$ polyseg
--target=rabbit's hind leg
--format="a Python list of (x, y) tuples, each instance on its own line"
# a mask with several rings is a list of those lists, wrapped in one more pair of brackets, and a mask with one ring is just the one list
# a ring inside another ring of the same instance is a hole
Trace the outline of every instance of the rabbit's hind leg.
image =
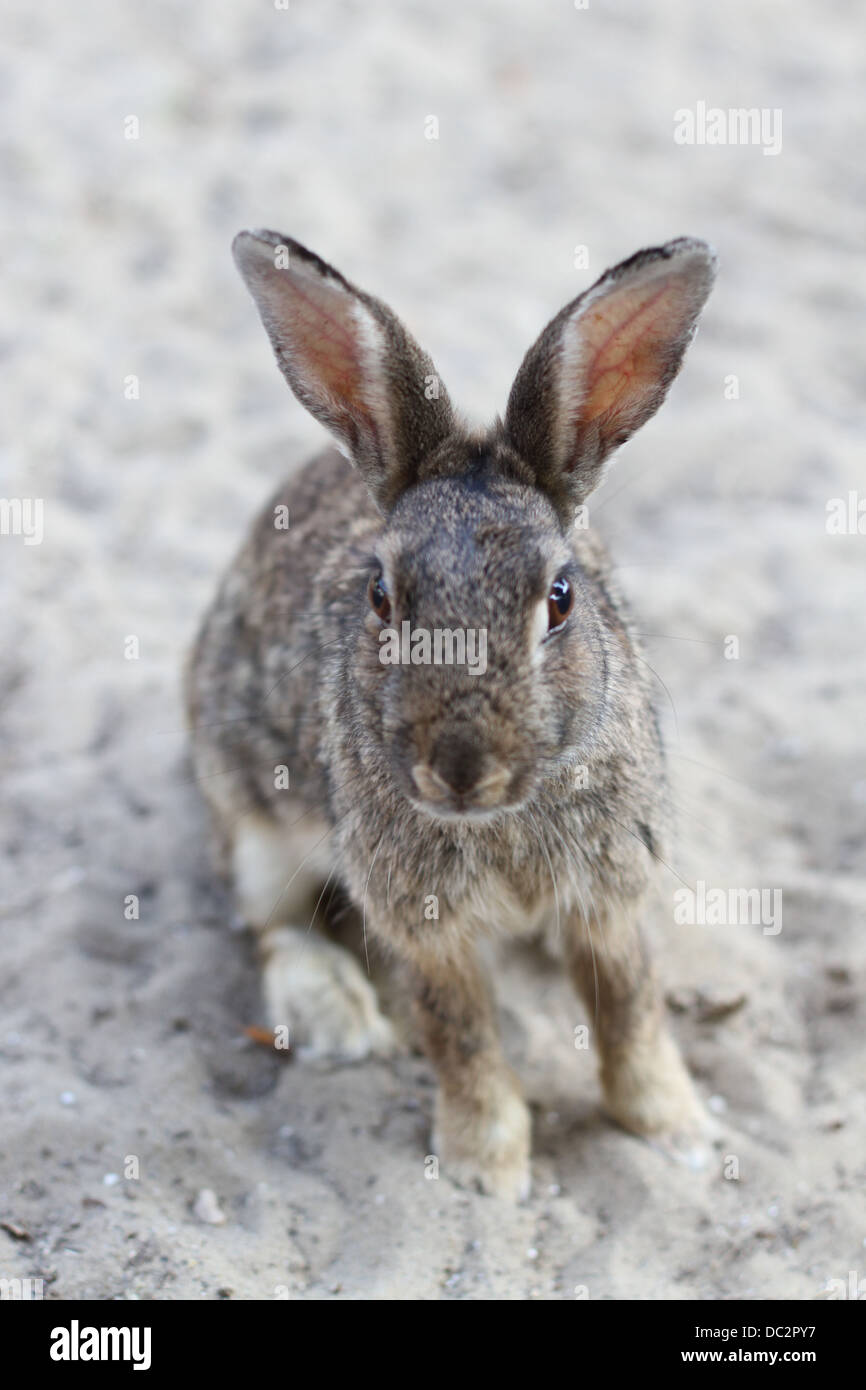
[(317, 818), (287, 816), (287, 825), (260, 815), (245, 818), (233, 835), (232, 866), (239, 911), (257, 932), (260, 946), (264, 1000), (271, 1027), (287, 1026), (291, 1046), (300, 1058), (356, 1061), (371, 1055), (387, 1056), (396, 1049), (392, 1025), (381, 1013), (374, 989), (356, 959), (346, 949), (322, 936), (312, 924), (329, 870), (329, 827)]

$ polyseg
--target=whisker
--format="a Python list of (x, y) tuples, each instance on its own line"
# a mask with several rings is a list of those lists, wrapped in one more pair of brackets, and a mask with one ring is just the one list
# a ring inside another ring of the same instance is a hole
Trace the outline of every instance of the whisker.
[(712, 639), (701, 639), (679, 635), (633, 630), (635, 635), (641, 638), (659, 639), (679, 641), (713, 646), (717, 647), (718, 643)]
[(559, 941), (561, 934), (561, 922), (559, 897), (557, 883), (550, 856), (542, 835), (535, 822), (528, 807), (525, 814), (530, 817), (529, 823), (537, 839), (547, 863), (553, 888), (556, 913), (556, 940)]
[(287, 671), (281, 675), (265, 694), (262, 700), (262, 707), (248, 715), (205, 723), (190, 723), (179, 729), (175, 727), (168, 730), (153, 731), (153, 737), (171, 736), (188, 731), (196, 731), (252, 722), (262, 717), (265, 712), (264, 705), (276, 689), (311, 656), (336, 643), (349, 639), (354, 633), (345, 633), (313, 647)]
[(600, 998), (599, 981), (596, 957), (591, 927), (591, 922), (589, 914), (583, 914), (586, 933), (589, 944), (593, 970), (594, 990), (594, 1007), (593, 1024), (597, 1030), (600, 1008)]
[(299, 864), (282, 889), (261, 930), (263, 932), (269, 927), (272, 919), (286, 891), (319, 846), (332, 832), (330, 826)]
[(335, 863), (324, 883), (314, 908), (306, 933), (308, 935), (312, 931), (315, 919), (328, 886), (336, 872), (337, 866)]
[(676, 739), (678, 743), (680, 737), (678, 716), (671, 692), (664, 681), (652, 665), (643, 656), (634, 651), (635, 658), (647, 667), (659, 682), (666, 694), (672, 710), (674, 720)]
[(607, 814), (623, 829), (634, 838), (660, 863), (666, 868), (686, 887), (691, 891), (695, 891), (692, 885), (691, 885), (639, 835), (629, 827), (612, 815), (608, 809)]
[(311, 649), (293, 666), (289, 670), (279, 677), (272, 687), (267, 691), (263, 699), (263, 706), (271, 695), (285, 679), (295, 671), (305, 660), (329, 646), (348, 639), (353, 633), (344, 633), (326, 641)]
[(634, 484), (641, 475), (639, 471), (636, 471), (614, 492), (593, 506), (593, 513), (596, 515), (625, 490)]
[[(687, 755), (678, 750), (668, 750), (676, 756), (684, 760), (735, 783), (762, 797), (767, 796), (764, 791), (741, 779)], [(816, 794), (810, 791), (810, 795)]]
[[(285, 830), (289, 831), (309, 816), (314, 814), (325, 815), (327, 811), (327, 803), (314, 805), (295, 819), (285, 825)], [(247, 807), (224, 828), (228, 831), (233, 830), (245, 816), (257, 810), (267, 812), (268, 808), (263, 808), (262, 803), (258, 801), (254, 801)], [(340, 791), (354, 782), (364, 778), (365, 774), (362, 770), (331, 789), (332, 793)]]
[(374, 865), (385, 836), (383, 831), (372, 858), (366, 882), (363, 901), (362, 922), (362, 934), (368, 974), (370, 974), (370, 968), (366, 929), (366, 905), (368, 888)]

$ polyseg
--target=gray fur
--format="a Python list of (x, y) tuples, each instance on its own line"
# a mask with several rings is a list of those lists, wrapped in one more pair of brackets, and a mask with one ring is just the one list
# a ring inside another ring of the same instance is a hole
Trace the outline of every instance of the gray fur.
[[(269, 501), (227, 575), (202, 627), (190, 666), (188, 693), (196, 768), (226, 842), (251, 808), (274, 823), (319, 814), (332, 829), (329, 850), (339, 881), (364, 914), (368, 933), (402, 965), (442, 1087), (437, 1124), (454, 1169), (495, 1191), (524, 1192), (528, 1125), (498, 1047), (487, 992), (472, 955), (476, 935), (559, 917), (574, 982), (604, 1013), (595, 1021), (609, 1106), (623, 1123), (640, 1130), (664, 1128), (665, 1106), (632, 1093), (687, 1086), (670, 1053), (636, 918), (655, 858), (667, 858), (668, 824), (663, 755), (647, 671), (600, 539), (571, 525), (574, 506), (588, 494), (610, 449), (656, 409), (679, 365), (712, 278), (712, 256), (703, 243), (681, 240), (623, 262), (553, 320), (524, 360), (503, 421), (477, 437), (456, 423), (446, 394), (427, 400), (423, 386), (433, 367), (389, 312), (287, 237), (243, 233), (234, 249), (291, 388), (352, 454), (356, 472), (333, 449), (316, 457)], [(673, 276), (671, 322), (652, 320), (652, 377), (639, 399), (608, 409), (592, 424), (565, 417), (556, 403), (593, 395), (594, 383), (563, 383), (562, 331), (595, 305), (629, 322), (628, 290), (663, 260)], [(367, 603), (368, 580), (381, 570), (391, 596), (394, 624), (407, 617), (415, 628), (474, 628), (488, 631), (488, 669), (481, 677), (452, 665), (388, 666), (379, 661), (381, 623)], [(510, 779), (500, 807), (445, 819), (420, 798), (412, 770), (420, 764), (456, 783), (463, 758), (474, 777), (488, 767), (505, 768)], [(293, 320), (296, 291), (268, 259), (277, 244), (287, 245), (317, 303), (318, 279), (338, 286), (338, 299), (322, 298), (340, 317), (339, 370), (333, 368), (308, 322), (298, 332)], [(575, 603), (565, 628), (538, 645), (531, 632), (554, 579), (567, 570)], [(370, 363), (366, 345), (353, 342), (355, 303), (382, 328), (382, 358), (373, 364), (384, 393), (349, 377)], [(489, 1120), (500, 1112), (511, 1116), (511, 1145), (497, 1150)], [(275, 765), (290, 768), (292, 801), (274, 787)], [(290, 529), (274, 529), (274, 506), (290, 507)], [(438, 900), (438, 920), (428, 916), (430, 894)]]

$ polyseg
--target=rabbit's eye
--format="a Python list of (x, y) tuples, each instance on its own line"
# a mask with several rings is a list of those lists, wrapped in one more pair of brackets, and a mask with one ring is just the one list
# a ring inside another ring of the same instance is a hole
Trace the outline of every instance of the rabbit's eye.
[(391, 613), (391, 605), (389, 596), (380, 574), (371, 578), (368, 588), (368, 600), (375, 613), (383, 621), (388, 621)]
[(573, 597), (572, 589), (568, 579), (559, 576), (554, 582), (551, 588), (548, 599), (548, 633), (554, 632), (562, 627), (572, 607)]

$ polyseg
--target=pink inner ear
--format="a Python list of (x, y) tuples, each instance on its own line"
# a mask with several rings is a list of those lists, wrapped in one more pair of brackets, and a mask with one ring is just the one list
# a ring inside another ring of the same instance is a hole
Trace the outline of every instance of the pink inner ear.
[(577, 321), (584, 348), (582, 382), (583, 391), (578, 416), (581, 423), (596, 421), (602, 416), (610, 417), (615, 427), (620, 415), (629, 417), (652, 399), (665, 381), (667, 364), (681, 342), (689, 321), (689, 299), (682, 286), (674, 282), (661, 283), (609, 296)]
[(360, 329), (353, 316), (351, 299), (341, 291), (318, 285), (311, 293), (295, 280), (285, 295), (291, 309), (286, 319), (291, 325), (286, 334), (289, 354), (305, 379), (314, 389), (318, 386), (354, 419), (369, 418), (363, 395), (364, 370), (359, 340)]

